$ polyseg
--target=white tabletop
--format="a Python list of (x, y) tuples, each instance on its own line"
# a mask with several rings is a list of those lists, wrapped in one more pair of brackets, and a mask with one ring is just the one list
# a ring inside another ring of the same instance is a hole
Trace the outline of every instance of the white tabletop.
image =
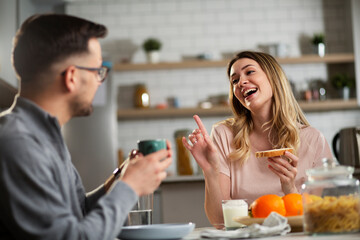
[[(284, 236), (277, 236), (262, 238), (254, 238), (257, 240), (282, 239), (280, 240), (340, 240), (338, 239), (345, 240), (350, 240), (355, 239), (359, 240), (360, 238), (360, 233), (348, 234), (342, 234), (326, 235), (322, 235), (314, 236), (306, 235), (303, 233), (290, 233)], [(186, 236), (183, 240), (198, 240), (205, 239), (200, 237), (201, 230), (202, 231), (206, 229), (215, 229), (213, 228), (198, 228), (193, 231), (193, 232)]]

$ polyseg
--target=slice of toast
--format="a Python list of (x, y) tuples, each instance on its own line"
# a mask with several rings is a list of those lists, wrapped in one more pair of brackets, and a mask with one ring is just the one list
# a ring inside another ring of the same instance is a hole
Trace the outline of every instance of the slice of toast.
[(286, 150), (287, 151), (293, 153), (294, 149), (292, 148), (283, 148), (279, 149), (275, 149), (264, 151), (259, 151), (255, 153), (255, 157), (257, 158), (266, 157), (272, 157), (284, 155)]

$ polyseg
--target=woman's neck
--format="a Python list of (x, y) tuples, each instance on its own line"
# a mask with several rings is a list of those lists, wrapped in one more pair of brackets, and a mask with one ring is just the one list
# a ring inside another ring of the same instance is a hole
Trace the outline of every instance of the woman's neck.
[(272, 118), (272, 116), (269, 111), (266, 113), (261, 114), (259, 113), (252, 113), (253, 127), (252, 131), (250, 134), (250, 140), (252, 147), (255, 151), (259, 151), (268, 150), (273, 148), (273, 145), (271, 141), (272, 137), (271, 136), (270, 122)]
[(262, 114), (258, 114), (252, 113), (251, 116), (252, 114), (253, 125), (254, 123), (253, 132), (254, 132), (260, 135), (268, 135), (269, 133), (269, 129), (267, 129), (269, 126), (269, 122), (271, 121), (272, 117), (270, 113), (268, 112), (269, 113)]

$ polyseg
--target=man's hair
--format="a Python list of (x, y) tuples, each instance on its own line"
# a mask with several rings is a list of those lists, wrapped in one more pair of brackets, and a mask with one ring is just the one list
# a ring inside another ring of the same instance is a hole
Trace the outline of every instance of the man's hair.
[(13, 53), (12, 57), (13, 65), (18, 76), (25, 85), (35, 79), (43, 72), (49, 70), (53, 64), (64, 60), (74, 55), (84, 54), (88, 52), (88, 41), (92, 38), (103, 38), (107, 33), (107, 28), (103, 25), (94, 23), (90, 21), (72, 16), (60, 14), (38, 14), (32, 16), (26, 20), (16, 34), (13, 45)]

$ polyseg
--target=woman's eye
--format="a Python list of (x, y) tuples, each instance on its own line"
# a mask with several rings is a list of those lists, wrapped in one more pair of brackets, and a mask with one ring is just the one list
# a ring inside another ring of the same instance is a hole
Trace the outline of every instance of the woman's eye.
[(239, 79), (233, 79), (232, 82), (232, 84), (237, 84), (239, 81)]
[(249, 75), (254, 72), (253, 70), (249, 70), (249, 72), (248, 70), (246, 74)]

